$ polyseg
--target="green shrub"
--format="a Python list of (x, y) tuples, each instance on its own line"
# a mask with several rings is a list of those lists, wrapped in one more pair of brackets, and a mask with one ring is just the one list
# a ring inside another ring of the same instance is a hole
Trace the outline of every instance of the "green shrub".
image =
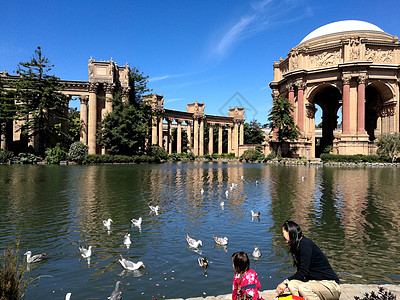
[(267, 155), (266, 159), (267, 161), (270, 160), (275, 159), (277, 157), (276, 154), (277, 153), (272, 152), (271, 153)]
[(323, 151), (323, 153), (331, 153), (333, 150), (333, 145), (330, 145), (326, 147)]
[(152, 145), (147, 148), (147, 155), (153, 157), (155, 162), (159, 162), (157, 163), (164, 161), (168, 158), (168, 154), (166, 150), (165, 150), (161, 147), (157, 145)]
[(131, 156), (121, 155), (115, 155), (112, 157), (112, 161), (115, 163), (130, 163), (135, 162), (135, 157)]
[(147, 163), (156, 162), (161, 162), (159, 161), (153, 156), (145, 155), (141, 155), (140, 157), (139, 155), (137, 162), (143, 162)]
[(14, 156), (14, 153), (12, 151), (4, 150), (0, 150), (0, 163), (7, 163), (11, 161)]
[(81, 142), (75, 142), (70, 145), (70, 146), (68, 154), (70, 160), (78, 163), (82, 163), (82, 162), (87, 154), (88, 154), (88, 146)]
[(39, 158), (35, 155), (31, 153), (19, 153), (17, 157), (16, 158), (15, 162), (21, 164), (31, 164), (35, 163), (39, 161)]
[(229, 153), (228, 155), (227, 153), (227, 158), (236, 158), (235, 153)]
[(358, 163), (365, 162), (370, 163), (385, 162), (390, 161), (392, 160), (388, 157), (380, 157), (376, 155), (363, 155), (359, 154), (353, 155), (342, 155), (326, 154), (322, 154), (320, 158), (324, 162), (343, 162)]
[(89, 154), (87, 155), (86, 155), (83, 161), (84, 164), (96, 164), (107, 163), (111, 163), (113, 162), (113, 158), (111, 155), (107, 154), (103, 155), (95, 154)]
[(250, 161), (259, 161), (264, 159), (265, 158), (264, 154), (263, 154), (258, 151), (254, 149), (248, 149), (247, 151), (246, 149), (240, 158), (241, 160)]
[(58, 146), (53, 147), (55, 148), (50, 148), (46, 149), (45, 153), (46, 157), (45, 158), (48, 164), (59, 164), (61, 160), (66, 160), (67, 157), (67, 153), (62, 149)]
[(392, 161), (395, 161), (397, 156), (399, 156), (400, 150), (400, 133), (394, 133), (392, 134), (383, 134), (379, 137), (377, 143), (376, 141), (377, 148), (378, 146), (377, 153), (380, 156), (386, 156), (390, 157)]

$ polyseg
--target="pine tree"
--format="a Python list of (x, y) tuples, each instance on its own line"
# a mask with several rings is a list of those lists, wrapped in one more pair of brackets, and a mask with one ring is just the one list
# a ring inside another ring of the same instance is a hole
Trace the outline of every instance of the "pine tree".
[(57, 130), (54, 125), (59, 122), (66, 120), (67, 106), (67, 100), (66, 96), (59, 92), (62, 88), (59, 78), (53, 75), (48, 74), (54, 66), (50, 62), (43, 54), (40, 47), (37, 47), (33, 56), (29, 62), (20, 62), (17, 68), (17, 73), (19, 76), (19, 80), (14, 82), (13, 85), (18, 103), (18, 119), (25, 122), (19, 129), (23, 135), (29, 138), (38, 136), (39, 140), (39, 145), (38, 150), (39, 154), (43, 154), (46, 148), (51, 146), (57, 143)]
[(15, 101), (13, 96), (13, 92), (5, 89), (5, 85), (10, 85), (0, 76), (0, 136), (3, 137), (3, 136), (7, 138), (8, 133), (12, 130), (12, 122), (16, 116), (16, 108)]

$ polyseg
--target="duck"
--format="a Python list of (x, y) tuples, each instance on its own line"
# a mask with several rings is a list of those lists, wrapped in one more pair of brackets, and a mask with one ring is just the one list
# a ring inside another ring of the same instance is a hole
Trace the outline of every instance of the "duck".
[(103, 220), (103, 224), (106, 228), (107, 227), (108, 230), (110, 230), (111, 226), (112, 221), (113, 222), (111, 218), (106, 219), (108, 220)]
[(157, 216), (158, 214), (159, 206), (158, 205), (154, 206), (153, 206), (150, 205), (149, 207), (151, 211), (152, 212), (154, 212)]
[(259, 212), (254, 212), (252, 209), (251, 212), (252, 218), (258, 218), (259, 217), (261, 213)]
[(79, 250), (81, 254), (82, 257), (85, 258), (89, 258), (92, 254), (92, 250), (91, 252), (92, 246), (89, 246), (88, 249), (87, 249), (83, 247), (79, 246)]
[(47, 255), (47, 253), (43, 253), (34, 255), (32, 257), (32, 252), (30, 251), (28, 251), (23, 254), (26, 255), (27, 259), (27, 263), (33, 263), (42, 261)]
[(258, 258), (261, 256), (261, 253), (259, 249), (259, 246), (255, 246), (254, 251), (252, 253), (253, 257)]
[(145, 268), (145, 266), (142, 261), (139, 261), (136, 263), (133, 262), (125, 259), (121, 254), (120, 257), (121, 259), (119, 261), (121, 265), (122, 265), (124, 269), (131, 270), (137, 270), (141, 268)]
[(201, 240), (197, 240), (197, 241), (194, 239), (189, 237), (189, 235), (186, 235), (186, 240), (189, 246), (193, 248), (198, 248), (200, 244), (200, 246), (202, 246), (202, 242)]
[(199, 256), (198, 261), (199, 266), (205, 269), (207, 269), (208, 265), (208, 259), (206, 257), (202, 258), (204, 257), (200, 257)]
[(122, 291), (120, 291), (120, 285), (122, 284), (121, 281), (117, 281), (115, 285), (115, 288), (111, 294), (108, 298), (108, 299), (113, 300), (121, 300), (122, 298)]
[(220, 245), (224, 246), (228, 244), (228, 238), (226, 237), (223, 238), (215, 236), (214, 234), (213, 237), (215, 241), (218, 245)]
[(136, 227), (141, 227), (142, 219), (142, 217), (139, 217), (139, 219), (131, 219), (132, 225)]
[(129, 247), (132, 243), (130, 237), (130, 233), (126, 233), (123, 240), (123, 242), (129, 249)]

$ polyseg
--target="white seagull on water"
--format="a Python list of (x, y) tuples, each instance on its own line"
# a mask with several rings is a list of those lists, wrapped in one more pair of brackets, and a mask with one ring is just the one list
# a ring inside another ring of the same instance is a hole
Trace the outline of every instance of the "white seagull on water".
[(202, 246), (202, 242), (201, 240), (197, 240), (197, 241), (194, 239), (189, 237), (189, 235), (186, 235), (186, 240), (189, 246), (193, 248), (198, 248), (200, 244), (200, 246)]
[(111, 226), (112, 221), (113, 222), (111, 218), (106, 219), (108, 220), (103, 220), (103, 224), (106, 228), (107, 227), (108, 230), (110, 230)]
[(31, 263), (38, 262), (42, 261), (47, 255), (47, 253), (43, 253), (34, 255), (32, 257), (32, 253), (31, 251), (27, 251), (27, 252), (23, 254), (27, 256), (27, 263)]
[(218, 245), (226, 246), (228, 243), (228, 238), (226, 237), (223, 238), (215, 236), (214, 234), (213, 237), (215, 241)]
[(131, 219), (132, 225), (136, 227), (141, 227), (142, 219), (142, 217), (139, 217), (139, 219)]
[(132, 242), (131, 241), (130, 237), (130, 233), (126, 233), (124, 237), (123, 242), (126, 246), (129, 250), (129, 248)]
[(252, 253), (253, 257), (258, 258), (261, 256), (261, 253), (259, 249), (259, 246), (255, 246), (254, 251)]
[(156, 206), (151, 206), (150, 204), (149, 209), (150, 207), (151, 212), (154, 212), (157, 216), (158, 214), (159, 206), (158, 205)]
[(91, 252), (92, 246), (89, 246), (88, 249), (87, 249), (83, 247), (79, 246), (79, 250), (81, 254), (82, 257), (85, 258), (89, 258), (92, 254), (92, 250)]
[(136, 263), (133, 262), (125, 259), (122, 255), (120, 255), (121, 259), (119, 261), (120, 263), (123, 267), (124, 268), (128, 270), (138, 270), (140, 268), (145, 268), (145, 266), (142, 261), (140, 261)]

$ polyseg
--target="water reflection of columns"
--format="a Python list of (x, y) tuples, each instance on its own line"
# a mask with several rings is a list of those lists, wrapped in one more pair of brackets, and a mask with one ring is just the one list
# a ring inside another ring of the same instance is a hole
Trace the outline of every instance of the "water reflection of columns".
[(176, 120), (177, 124), (177, 153), (181, 153), (182, 152), (181, 148), (182, 142), (182, 129), (181, 124), (182, 126), (182, 120), (178, 119)]
[(86, 96), (80, 96), (80, 141), (86, 145), (88, 145), (88, 111), (87, 107), (88, 101), (88, 96), (84, 95)]
[(98, 83), (90, 83), (89, 90), (89, 112), (88, 133), (88, 144), (89, 148), (88, 153), (91, 154), (96, 154), (96, 144), (97, 122), (97, 97)]
[(213, 125), (214, 125), (213, 123), (209, 123), (209, 135), (208, 152), (209, 154), (213, 154)]
[(222, 132), (223, 128), (223, 124), (218, 124), (218, 154), (222, 154), (222, 139), (223, 137)]

